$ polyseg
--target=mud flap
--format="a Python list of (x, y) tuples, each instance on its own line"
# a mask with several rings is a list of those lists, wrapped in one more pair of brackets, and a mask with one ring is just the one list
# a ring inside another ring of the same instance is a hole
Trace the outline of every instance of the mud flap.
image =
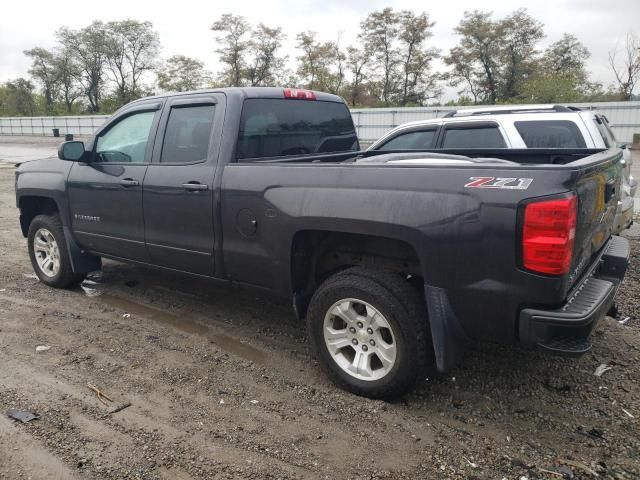
[(100, 257), (94, 255), (88, 254), (81, 250), (81, 249), (75, 241), (69, 228), (63, 225), (63, 229), (68, 252), (72, 267), (73, 273), (87, 273), (101, 269), (101, 261)]
[(448, 298), (444, 289), (437, 287), (433, 287), (425, 284), (425, 292), (433, 345), (435, 355), (437, 370), (443, 373), (448, 371), (457, 365), (462, 359), (464, 348), (464, 344), (466, 336), (450, 305)]

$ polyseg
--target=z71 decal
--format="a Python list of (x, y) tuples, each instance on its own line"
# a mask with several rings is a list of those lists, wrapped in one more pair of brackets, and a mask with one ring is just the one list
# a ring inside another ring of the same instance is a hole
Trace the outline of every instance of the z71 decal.
[(524, 190), (528, 188), (534, 180), (531, 178), (512, 178), (490, 177), (470, 177), (468, 182), (463, 186), (467, 188), (478, 188), (501, 189), (513, 189)]

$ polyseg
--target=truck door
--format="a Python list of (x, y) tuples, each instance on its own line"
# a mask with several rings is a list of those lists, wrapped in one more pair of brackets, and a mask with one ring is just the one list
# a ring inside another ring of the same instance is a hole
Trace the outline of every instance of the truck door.
[(152, 161), (146, 174), (143, 187), (146, 245), (152, 263), (173, 269), (210, 276), (214, 276), (214, 176), (218, 154), (217, 142), (222, 129), (222, 121), (217, 122), (223, 115), (224, 97), (218, 93), (175, 97), (169, 100), (163, 112)]
[(149, 260), (144, 242), (144, 228), (142, 204), (142, 186), (147, 166), (151, 158), (153, 135), (156, 129), (161, 102), (156, 101), (137, 105), (120, 113), (99, 131), (92, 146), (86, 145), (90, 152), (87, 163), (74, 163), (68, 178), (68, 191), (73, 233), (80, 244), (89, 250), (121, 258), (142, 261)]

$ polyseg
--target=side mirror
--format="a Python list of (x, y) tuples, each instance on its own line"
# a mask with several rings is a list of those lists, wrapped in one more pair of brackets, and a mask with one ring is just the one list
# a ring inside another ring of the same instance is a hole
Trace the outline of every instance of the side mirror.
[(58, 158), (64, 160), (73, 161), (77, 161), (81, 160), (85, 152), (84, 143), (80, 141), (68, 141), (61, 144), (58, 149)]

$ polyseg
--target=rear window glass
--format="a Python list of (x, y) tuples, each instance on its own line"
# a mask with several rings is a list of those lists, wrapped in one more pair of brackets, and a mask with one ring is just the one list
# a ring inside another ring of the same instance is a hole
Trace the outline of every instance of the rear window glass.
[(442, 148), (447, 149), (452, 149), (457, 148), (462, 149), (485, 148), (505, 148), (506, 144), (497, 126), (486, 126), (482, 127), (446, 128)]
[(247, 99), (244, 103), (241, 119), (237, 150), (237, 159), (251, 159), (346, 151), (354, 151), (358, 149), (357, 137), (350, 113), (345, 104), (333, 102), (278, 99)]
[(215, 106), (209, 105), (204, 106), (184, 107), (172, 107), (165, 134), (161, 158), (161, 163), (187, 163), (200, 161), (206, 159), (215, 110)]
[(523, 140), (527, 148), (586, 148), (586, 144), (578, 126), (573, 121), (561, 120), (538, 120), (534, 121), (519, 121), (513, 122)]
[(379, 150), (403, 150), (426, 149), (433, 148), (433, 144), (436, 130), (427, 130), (425, 131), (414, 131), (402, 134), (395, 137), (377, 149)]

